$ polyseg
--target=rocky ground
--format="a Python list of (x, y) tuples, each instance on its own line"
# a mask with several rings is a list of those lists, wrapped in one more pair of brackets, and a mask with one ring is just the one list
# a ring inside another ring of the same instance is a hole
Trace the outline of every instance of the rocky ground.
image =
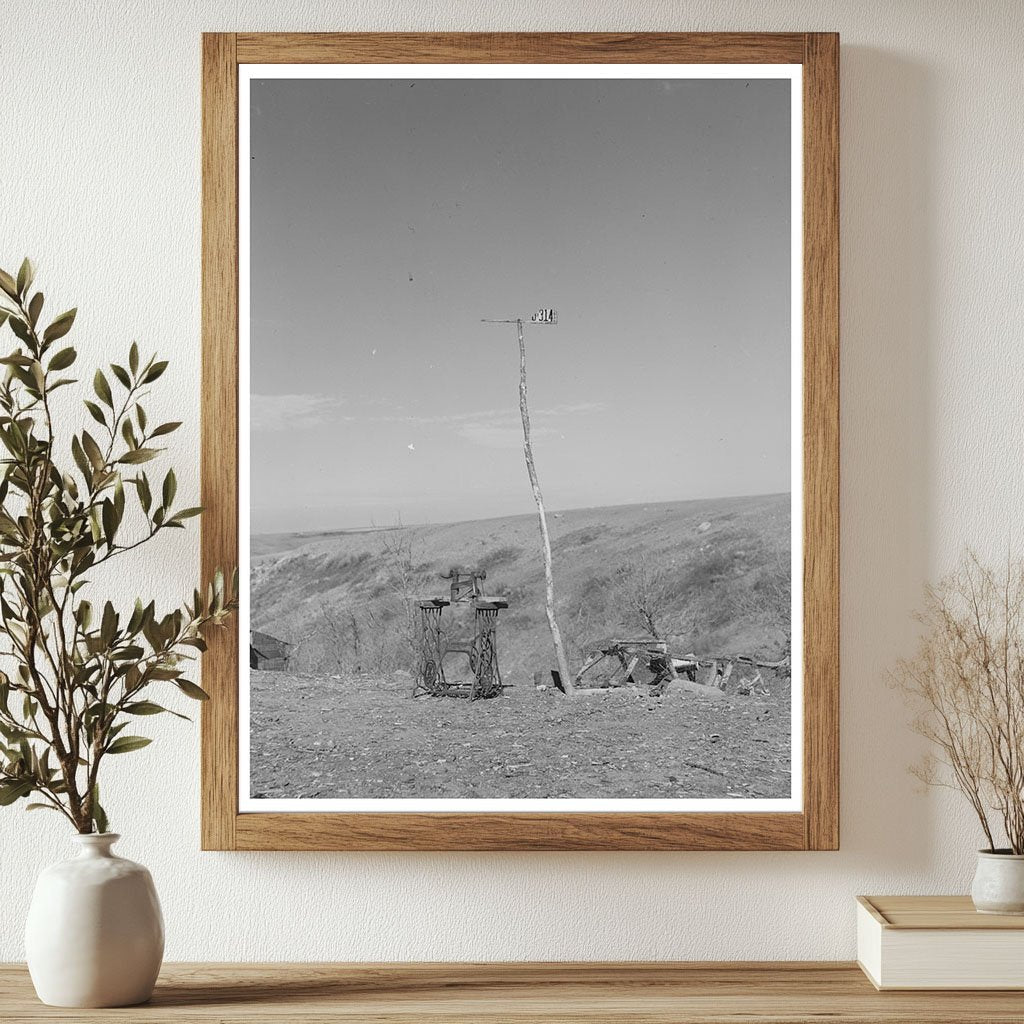
[(264, 671), (251, 673), (251, 789), (254, 798), (781, 798), (789, 795), (790, 681), (765, 671), (768, 693), (743, 696), (734, 692), (703, 695), (677, 687), (662, 697), (650, 697), (645, 689), (623, 689), (569, 699), (554, 690), (515, 685), (498, 698), (473, 702), (450, 698), (410, 698), (411, 682), (403, 672), (389, 678), (310, 676)]

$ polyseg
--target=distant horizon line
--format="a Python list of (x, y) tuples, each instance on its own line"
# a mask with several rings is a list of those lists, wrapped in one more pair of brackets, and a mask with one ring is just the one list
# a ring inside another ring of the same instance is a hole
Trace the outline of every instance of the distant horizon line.
[[(389, 525), (376, 525), (372, 523), (367, 525), (305, 530), (279, 530), (250, 533), (251, 538), (288, 535), (295, 536), (321, 536), (325, 535), (384, 532), (402, 529), (416, 529), (429, 526), (457, 525), (462, 523), (481, 522), (537, 515), (537, 509), (526, 512), (517, 512), (504, 515), (488, 516), (471, 519), (455, 519), (406, 523), (400, 522)], [(791, 490), (736, 494), (727, 494), (704, 497), (631, 502), (612, 504), (560, 507), (545, 510), (547, 514), (554, 516), (573, 512), (639, 506), (670, 505), (740, 499), (766, 498), (793, 494)]]

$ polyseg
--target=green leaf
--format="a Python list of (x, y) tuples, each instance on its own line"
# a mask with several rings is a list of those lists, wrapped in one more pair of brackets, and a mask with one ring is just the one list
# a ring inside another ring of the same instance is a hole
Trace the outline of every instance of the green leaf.
[(31, 286), (35, 272), (32, 264), (28, 257), (25, 257), (19, 269), (16, 283), (19, 296), (23, 296)]
[(159, 378), (163, 373), (168, 365), (168, 361), (160, 361), (153, 364), (144, 376), (143, 383), (147, 384), (152, 382)]
[(115, 710), (114, 705), (107, 702), (97, 702), (86, 709), (83, 716), (83, 720), (87, 727), (92, 725), (99, 717), (107, 715)]
[(8, 274), (4, 271), (0, 270), (0, 288), (11, 298), (17, 301), (19, 297), (17, 291), (16, 281)]
[(175, 685), (187, 696), (195, 700), (202, 701), (210, 700), (209, 694), (198, 685), (188, 680), (183, 679), (175, 680)]
[(44, 301), (44, 297), (42, 292), (37, 292), (30, 301), (28, 308), (30, 324), (34, 329), (38, 320)]
[(152, 432), (151, 437), (156, 438), (170, 433), (177, 429), (182, 425), (181, 421), (164, 423), (160, 425)]
[(117, 476), (114, 486), (114, 504), (117, 522), (119, 525), (123, 517), (125, 505), (125, 500), (123, 482), (122, 477)]
[(97, 507), (94, 506), (89, 509), (89, 520), (92, 539), (95, 545), (99, 545), (102, 541), (103, 535), (98, 512)]
[(105, 376), (101, 370), (97, 369), (95, 373), (93, 382), (96, 393), (101, 400), (113, 410), (114, 404), (113, 399), (109, 384)]
[(151, 701), (140, 701), (124, 706), (123, 710), (129, 714), (146, 716), (167, 713), (186, 721), (192, 721), (187, 716), (171, 710)]
[(141, 504), (147, 515), (152, 505), (152, 498), (147, 475), (143, 472), (140, 477), (136, 478), (135, 482)]
[(159, 714), (167, 711), (167, 709), (153, 702), (144, 700), (125, 705), (123, 709), (125, 713), (145, 716)]
[(6, 724), (0, 721), (0, 735), (3, 735), (9, 743), (15, 743), (25, 738), (27, 734), (23, 730), (16, 726)]
[(126, 629), (128, 636), (135, 636), (141, 628), (145, 615), (145, 609), (141, 600), (137, 598)]
[(130, 389), (131, 385), (131, 379), (128, 373), (123, 367), (118, 364), (110, 364), (110, 368), (114, 375), (123, 386)]
[(101, 640), (104, 647), (108, 649), (114, 638), (117, 628), (117, 616), (114, 608), (111, 602), (107, 601), (104, 605), (100, 629)]
[(31, 333), (26, 323), (18, 317), (12, 315), (9, 319), (9, 324), (12, 330), (19, 339), (26, 344), (30, 344), (32, 340)]
[(169, 507), (173, 502), (177, 489), (176, 477), (172, 468), (167, 471), (162, 488), (162, 503), (165, 507)]
[(133, 341), (129, 353), (129, 366), (133, 375), (138, 372), (139, 360), (139, 350), (136, 342)]
[(17, 438), (13, 431), (0, 428), (0, 440), (10, 453), (16, 460), (21, 452)]
[(34, 802), (26, 805), (25, 810), (28, 811), (43, 809), (59, 812), (59, 809), (53, 805), (46, 803)]
[(52, 358), (48, 366), (48, 371), (57, 371), (65, 369), (74, 363), (77, 357), (77, 351), (72, 347), (67, 347), (57, 352)]
[(129, 448), (133, 450), (138, 448), (138, 442), (135, 436), (133, 425), (130, 419), (125, 418), (122, 427), (122, 435)]
[(82, 630), (87, 631), (91, 624), (93, 611), (91, 601), (82, 600), (74, 612)]
[(78, 468), (82, 475), (87, 481), (91, 481), (92, 477), (92, 470), (89, 461), (77, 436), (73, 436), (71, 446), (73, 457)]
[(152, 741), (150, 738), (139, 736), (121, 736), (106, 748), (106, 754), (119, 754), (134, 751), (148, 746)]
[(105, 462), (103, 455), (98, 445), (87, 431), (82, 434), (82, 445), (87, 456), (94, 470), (98, 472), (104, 468)]
[(149, 679), (154, 680), (176, 681), (182, 676), (182, 669), (171, 666), (158, 666), (147, 669), (147, 675)]
[(117, 460), (119, 463), (130, 464), (137, 464), (147, 462), (156, 457), (159, 453), (159, 449), (143, 448), (139, 448), (134, 450), (127, 452)]
[(100, 803), (99, 788), (98, 784), (93, 786), (92, 793), (92, 818), (98, 833), (102, 834), (108, 832), (109, 828), (106, 814)]
[(110, 654), (111, 660), (116, 662), (131, 661), (136, 662), (144, 656), (144, 652), (143, 648), (137, 645), (128, 645), (117, 649)]
[(190, 507), (175, 513), (171, 520), (167, 521), (169, 526), (171, 522), (179, 523), (183, 520), (191, 518), (199, 515), (203, 512), (203, 507)]
[(75, 319), (77, 312), (77, 308), (73, 308), (57, 317), (46, 329), (43, 334), (43, 341), (48, 344), (64, 336), (70, 331)]
[(101, 510), (102, 516), (102, 523), (104, 536), (109, 547), (113, 546), (118, 525), (116, 513), (113, 502), (109, 499), (104, 499)]
[(33, 361), (32, 357), (17, 352), (13, 352), (6, 356), (0, 359), (0, 364), (9, 365), (30, 366)]
[(105, 428), (107, 425), (105, 415), (100, 407), (95, 403), (89, 400), (84, 400), (84, 404), (92, 417)]
[(21, 780), (4, 783), (0, 783), (0, 806), (7, 806), (31, 792), (33, 788), (33, 781), (30, 779)]

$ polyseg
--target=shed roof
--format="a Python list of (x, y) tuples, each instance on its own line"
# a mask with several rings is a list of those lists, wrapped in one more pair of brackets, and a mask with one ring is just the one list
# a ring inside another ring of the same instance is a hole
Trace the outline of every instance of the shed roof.
[(288, 651), (292, 644), (260, 631), (250, 630), (250, 645), (261, 657), (269, 659), (283, 658), (288, 656)]

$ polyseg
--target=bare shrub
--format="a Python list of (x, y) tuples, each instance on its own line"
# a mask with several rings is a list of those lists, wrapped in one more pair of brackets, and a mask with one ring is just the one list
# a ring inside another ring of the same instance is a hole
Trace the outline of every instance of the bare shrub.
[(617, 569), (615, 576), (615, 594), (623, 615), (622, 624), (628, 628), (636, 628), (660, 641), (668, 629), (667, 616), (665, 605), (667, 576), (663, 568), (650, 565), (646, 557), (642, 555)]
[(327, 671), (347, 675), (365, 672), (386, 675), (398, 668), (408, 669), (415, 663), (418, 623), (418, 605), (423, 584), (423, 568), (415, 563), (413, 538), (410, 532), (400, 527), (383, 534), (381, 555), (376, 559), (368, 551), (337, 562), (346, 572), (347, 596), (330, 604), (326, 599), (306, 607), (308, 617), (293, 653), (295, 666), (314, 673)]
[(1008, 559), (1005, 572), (997, 572), (981, 564), (973, 553), (969, 553), (960, 567), (937, 584), (926, 588), (924, 608), (916, 617), (924, 629), (915, 656), (897, 663), (895, 681), (918, 711), (912, 727), (936, 745), (939, 754), (930, 754), (911, 771), (926, 784), (957, 789), (968, 799), (978, 818), (991, 850), (995, 849), (996, 828), (1000, 826), (1013, 853), (1024, 853), (1024, 627), (1024, 561)]
[(421, 575), (416, 563), (413, 536), (408, 530), (400, 528), (382, 535), (382, 558), (386, 581), (398, 611), (397, 620), (390, 629), (384, 622), (378, 623), (376, 628), (396, 633), (393, 663), (385, 667), (389, 670), (414, 664), (418, 630), (418, 603), (421, 597)]

